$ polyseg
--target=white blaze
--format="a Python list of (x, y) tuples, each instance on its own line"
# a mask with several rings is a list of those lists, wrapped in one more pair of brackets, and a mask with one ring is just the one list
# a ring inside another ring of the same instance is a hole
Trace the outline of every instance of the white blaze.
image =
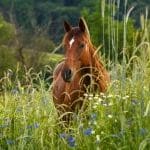
[(70, 40), (69, 45), (70, 45), (70, 49), (75, 40), (74, 37)]

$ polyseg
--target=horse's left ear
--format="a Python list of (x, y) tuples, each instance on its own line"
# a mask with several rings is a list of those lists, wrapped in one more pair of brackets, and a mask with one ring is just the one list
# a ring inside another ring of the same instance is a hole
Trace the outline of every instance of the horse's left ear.
[(72, 28), (70, 24), (66, 21), (64, 21), (64, 28), (66, 32), (69, 32), (71, 29)]
[(82, 32), (85, 32), (86, 28), (85, 22), (83, 18), (80, 18), (79, 23), (79, 27)]

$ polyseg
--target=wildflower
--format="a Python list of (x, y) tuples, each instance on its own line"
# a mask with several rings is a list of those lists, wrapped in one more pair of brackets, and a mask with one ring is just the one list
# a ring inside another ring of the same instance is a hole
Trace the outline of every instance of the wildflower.
[(86, 94), (85, 92), (84, 95), (87, 99), (88, 95), (87, 92)]
[(88, 136), (95, 133), (95, 131), (91, 128), (86, 128), (88, 129), (84, 130), (84, 135)]
[(115, 97), (111, 94), (107, 96), (107, 98), (111, 98)]
[(6, 141), (7, 145), (11, 145), (15, 144), (15, 141), (10, 139), (9, 139), (7, 140)]
[(98, 107), (98, 103), (96, 103), (93, 105), (93, 109), (96, 109)]
[(9, 126), (6, 124), (2, 124), (1, 126), (0, 124), (0, 128), (7, 128)]
[(97, 114), (96, 113), (92, 113), (91, 115), (91, 119), (94, 120), (98, 119), (97, 118)]
[(99, 95), (97, 94), (94, 96), (94, 100), (98, 100), (99, 99)]
[(41, 101), (43, 105), (47, 105), (48, 103), (48, 98), (46, 97), (42, 97)]
[(127, 94), (126, 96), (122, 97), (123, 100), (127, 100), (129, 97)]
[(90, 92), (89, 97), (93, 97), (95, 96), (91, 93)]
[(100, 143), (100, 135), (96, 135), (96, 143)]
[(83, 130), (83, 126), (82, 122), (79, 126), (79, 130), (82, 131)]
[(139, 103), (136, 99), (132, 99), (131, 101), (132, 105), (138, 105)]
[(101, 96), (104, 96), (104, 93), (100, 93)]
[(108, 102), (106, 101), (101, 101), (101, 104), (104, 106), (108, 106)]
[(111, 102), (107, 105), (112, 106), (114, 104)]
[(67, 143), (68, 143), (70, 147), (74, 147), (76, 145), (75, 138), (73, 136), (69, 136), (67, 139)]
[(97, 126), (97, 121), (95, 121), (94, 120), (93, 125)]
[(5, 121), (5, 125), (10, 125), (11, 123), (11, 119), (9, 118), (5, 118), (4, 121)]
[(67, 134), (65, 133), (61, 133), (60, 132), (59, 137), (63, 139), (67, 138)]
[(93, 101), (93, 96), (92, 98), (91, 96), (87, 99), (91, 101), (92, 99)]
[(39, 126), (39, 123), (34, 123), (33, 127), (34, 125), (34, 128), (39, 128), (40, 124)]
[(21, 112), (22, 110), (22, 108), (21, 107), (17, 107), (16, 110), (16, 112)]
[(108, 118), (112, 118), (113, 116), (109, 114), (108, 117)]
[(129, 112), (126, 110), (123, 111), (125, 114)]
[(123, 130), (121, 130), (118, 134), (119, 137), (123, 137), (125, 135), (125, 131)]
[(102, 136), (104, 133), (102, 130), (101, 132)]
[(102, 98), (99, 97), (98, 102), (101, 103), (103, 101)]
[(32, 129), (32, 125), (28, 125), (27, 128), (28, 129)]
[(17, 95), (19, 92), (18, 88), (15, 88), (11, 90), (12, 95)]
[(148, 132), (149, 131), (145, 128), (140, 128), (139, 134), (142, 136), (145, 136)]

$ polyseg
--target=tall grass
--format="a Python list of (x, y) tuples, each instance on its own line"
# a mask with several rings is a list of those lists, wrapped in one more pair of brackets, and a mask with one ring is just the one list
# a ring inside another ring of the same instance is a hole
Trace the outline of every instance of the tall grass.
[[(126, 30), (126, 23), (128, 23), (128, 17), (129, 13), (125, 11), (124, 30), (123, 60), (121, 63), (116, 59), (118, 54), (115, 51), (115, 61), (108, 63), (110, 70), (112, 81), (107, 93), (87, 93), (85, 96), (85, 102), (88, 103), (88, 107), (85, 111), (78, 114), (74, 114), (72, 123), (67, 127), (63, 127), (62, 123), (59, 120), (53, 103), (51, 91), (51, 85), (47, 85), (41, 77), (42, 73), (35, 74), (30, 70), (26, 71), (24, 75), (24, 83), (20, 82), (16, 71), (15, 76), (12, 81), (12, 72), (9, 70), (0, 81), (2, 86), (2, 91), (0, 95), (0, 149), (28, 149), (26, 150), (35, 149), (53, 149), (51, 150), (60, 149), (85, 149), (89, 150), (94, 149), (128, 149), (126, 150), (137, 149), (141, 150), (150, 149), (150, 42), (148, 38), (150, 30), (148, 23), (147, 18), (141, 17), (142, 24), (143, 24), (141, 41), (137, 45), (133, 43), (133, 47), (132, 56), (128, 58), (125, 49), (127, 47), (126, 42), (127, 31)], [(109, 32), (111, 37), (114, 37), (110, 43), (119, 42), (117, 33), (118, 29), (110, 28), (114, 30)], [(117, 50), (117, 43), (116, 45), (115, 44)]]

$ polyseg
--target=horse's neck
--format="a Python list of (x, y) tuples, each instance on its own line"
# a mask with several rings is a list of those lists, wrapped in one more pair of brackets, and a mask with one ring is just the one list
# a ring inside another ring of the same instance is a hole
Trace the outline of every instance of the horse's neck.
[(99, 61), (97, 53), (95, 53), (96, 49), (93, 47), (91, 47), (90, 51), (91, 57), (90, 55), (91, 59), (91, 64), (92, 68), (97, 68), (98, 66)]
[(102, 72), (100, 73), (105, 74), (106, 71), (104, 66), (101, 60), (100, 59), (100, 58), (96, 52), (95, 54), (96, 49), (93, 47), (92, 46), (91, 53), (91, 59), (92, 73), (94, 71), (96, 74)]

